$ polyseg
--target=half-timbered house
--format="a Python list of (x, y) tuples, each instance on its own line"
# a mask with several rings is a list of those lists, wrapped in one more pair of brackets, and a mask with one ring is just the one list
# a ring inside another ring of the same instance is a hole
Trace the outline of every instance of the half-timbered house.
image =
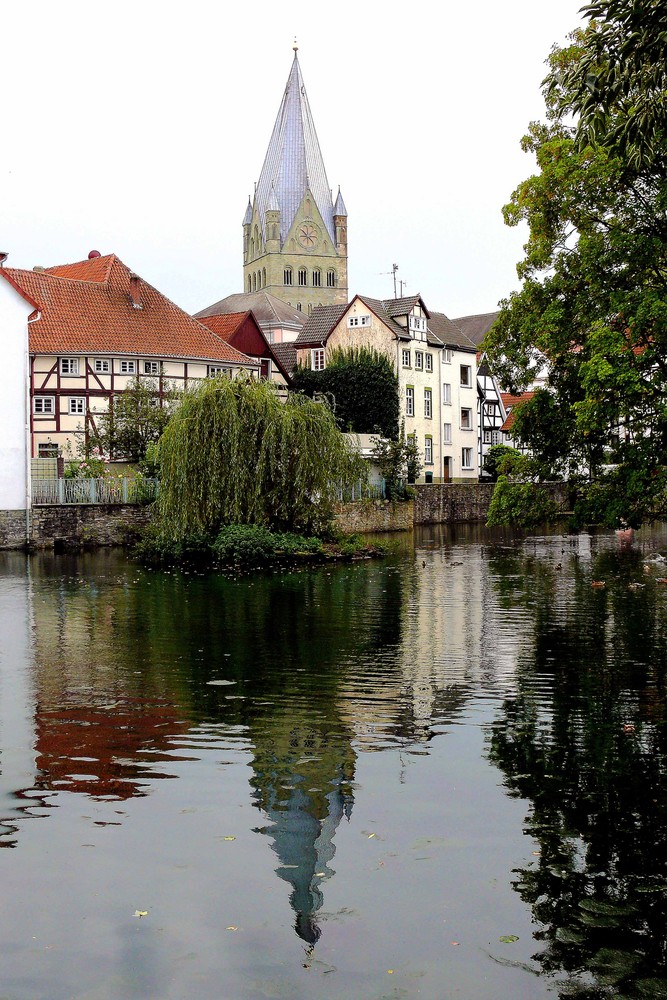
[(95, 428), (95, 419), (113, 405), (114, 396), (125, 391), (136, 376), (153, 380), (156, 407), (162, 405), (166, 396), (195, 380), (227, 373), (232, 377), (243, 371), (259, 377), (261, 366), (259, 359), (250, 358), (178, 307), (132, 271), (115, 255), (92, 254), (86, 261), (31, 271), (3, 267), (4, 277), (35, 307), (28, 318), (29, 352), (30, 437), (32, 457), (75, 456), (77, 441)]

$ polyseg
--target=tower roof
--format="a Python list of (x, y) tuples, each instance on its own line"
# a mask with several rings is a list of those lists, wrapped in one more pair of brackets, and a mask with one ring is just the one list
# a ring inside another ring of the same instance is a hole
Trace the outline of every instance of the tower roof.
[(285, 240), (306, 191), (310, 191), (332, 240), (335, 244), (332, 197), (295, 48), (294, 59), (269, 144), (255, 194), (256, 203), (263, 230), (265, 225), (265, 213), (273, 196), (281, 209), (281, 243)]

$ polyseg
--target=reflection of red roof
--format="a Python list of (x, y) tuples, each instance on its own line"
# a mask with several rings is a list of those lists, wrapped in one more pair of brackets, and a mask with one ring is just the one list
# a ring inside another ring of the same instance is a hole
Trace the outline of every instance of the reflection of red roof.
[(507, 416), (505, 421), (501, 427), (501, 432), (510, 432), (513, 426), (516, 418), (516, 412), (520, 405), (529, 401), (535, 395), (535, 391), (528, 391), (523, 393), (515, 394), (501, 392), (501, 398), (504, 406), (507, 412)]
[[(97, 258), (35, 272), (16, 269), (6, 269), (10, 278), (40, 309), (40, 317), (30, 325), (29, 340), (31, 354), (113, 354), (220, 361), (256, 368), (250, 359), (178, 307), (149, 284), (135, 276), (115, 254)], [(140, 307), (133, 304), (132, 285)]]

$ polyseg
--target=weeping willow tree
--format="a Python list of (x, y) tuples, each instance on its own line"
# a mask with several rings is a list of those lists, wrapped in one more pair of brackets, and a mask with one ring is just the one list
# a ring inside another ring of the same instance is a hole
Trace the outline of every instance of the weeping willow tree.
[(189, 536), (214, 534), (224, 524), (266, 524), (275, 529), (312, 533), (321, 532), (331, 520), (338, 485), (346, 485), (363, 475), (363, 463), (337, 428), (330, 408), (300, 395), (290, 395), (284, 403), (271, 383), (240, 378), (233, 381), (223, 377), (204, 381), (187, 394), (165, 430), (159, 446), (161, 477), (159, 507), (161, 530), (168, 537), (181, 540)]

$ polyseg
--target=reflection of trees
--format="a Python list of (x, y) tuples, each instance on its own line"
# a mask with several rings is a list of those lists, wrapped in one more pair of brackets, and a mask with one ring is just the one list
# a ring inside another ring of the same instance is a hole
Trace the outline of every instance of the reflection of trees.
[[(515, 887), (543, 927), (535, 936), (544, 942), (544, 950), (534, 956), (546, 973), (570, 977), (565, 993), (582, 997), (667, 997), (667, 733), (665, 729), (665, 668), (667, 661), (667, 596), (649, 577), (642, 577), (638, 555), (606, 552), (593, 561), (592, 577), (607, 580), (605, 589), (592, 590), (590, 569), (574, 565), (566, 578), (553, 569), (514, 557), (511, 575), (514, 598), (531, 613), (534, 636), (532, 654), (519, 661), (516, 693), (504, 701), (502, 718), (494, 724), (490, 739), (490, 757), (504, 772), (509, 793), (531, 800), (526, 829), (540, 844), (539, 859), (518, 871)], [(646, 583), (640, 590), (627, 589), (630, 582)]]

